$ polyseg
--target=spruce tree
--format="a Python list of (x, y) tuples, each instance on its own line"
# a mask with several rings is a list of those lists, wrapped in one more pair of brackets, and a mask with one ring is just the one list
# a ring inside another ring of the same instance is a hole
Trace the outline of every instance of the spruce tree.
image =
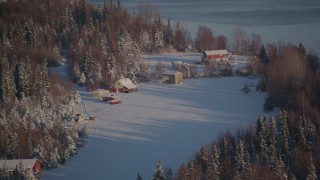
[(257, 121), (256, 130), (256, 148), (257, 152), (259, 155), (261, 163), (264, 164), (266, 163), (266, 159), (267, 141), (266, 142), (267, 136), (267, 132), (266, 121), (265, 117), (261, 116), (260, 116)]
[(221, 169), (220, 164), (221, 166), (220, 161), (219, 149), (215, 144), (213, 148), (213, 153), (211, 157), (211, 160), (209, 164), (208, 171), (208, 178), (206, 179), (210, 179), (219, 180), (220, 172), (220, 167)]
[(308, 173), (306, 179), (307, 180), (316, 180), (318, 179), (317, 172), (317, 171), (314, 165), (312, 155), (310, 155), (308, 169)]
[(264, 64), (269, 63), (269, 57), (268, 56), (264, 45), (262, 45), (262, 46), (259, 53), (259, 57), (260, 61)]
[(305, 134), (304, 126), (305, 122), (305, 118), (302, 116), (300, 116), (299, 119), (300, 120), (298, 129), (297, 142), (300, 147), (305, 150), (307, 149), (307, 142)]
[(269, 130), (268, 139), (268, 151), (267, 155), (268, 159), (267, 158), (267, 163), (270, 169), (273, 169), (275, 167), (275, 163), (277, 163), (277, 142), (276, 129), (276, 125), (275, 121), (273, 117), (271, 117), (268, 124), (268, 132)]
[(278, 124), (279, 142), (279, 150), (282, 157), (284, 158), (286, 164), (289, 160), (289, 136), (290, 138), (289, 130), (287, 124), (287, 112), (285, 111), (280, 111), (278, 115)]
[(156, 167), (155, 171), (152, 177), (152, 180), (163, 180), (165, 179), (163, 175), (162, 164), (162, 160), (159, 160), (158, 162), (157, 160)]

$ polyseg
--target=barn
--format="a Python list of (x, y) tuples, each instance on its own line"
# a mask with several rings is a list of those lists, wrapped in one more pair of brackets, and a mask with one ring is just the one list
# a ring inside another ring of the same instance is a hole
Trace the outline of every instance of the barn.
[(38, 160), (34, 158), (35, 159), (22, 159), (4, 160), (0, 160), (0, 167), (2, 168), (6, 162), (7, 167), (11, 176), (15, 174), (16, 172), (16, 168), (19, 167), (20, 162), (22, 162), (24, 168), (31, 168), (34, 174), (37, 175), (40, 173), (41, 167), (41, 162)]
[(202, 55), (202, 62), (206, 64), (211, 64), (213, 62), (222, 61), (226, 61), (229, 54), (227, 50), (213, 50), (211, 51), (204, 51)]
[(119, 79), (119, 80), (115, 82), (114, 86), (110, 87), (109, 90), (111, 92), (127, 93), (136, 92), (138, 90), (138, 86), (133, 83), (129, 78), (122, 78), (124, 79)]
[(163, 82), (165, 83), (172, 84), (178, 84), (182, 83), (183, 79), (183, 73), (178, 71), (165, 71), (163, 74), (164, 79), (165, 79), (167, 80)]

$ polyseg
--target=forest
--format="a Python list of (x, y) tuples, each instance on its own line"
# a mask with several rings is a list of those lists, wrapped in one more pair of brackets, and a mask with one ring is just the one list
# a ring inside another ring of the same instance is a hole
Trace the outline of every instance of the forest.
[[(247, 35), (241, 28), (234, 29), (230, 40), (224, 35), (215, 36), (212, 29), (201, 25), (193, 39), (182, 21), (172, 25), (170, 19), (164, 20), (152, 4), (140, 5), (135, 13), (128, 13), (121, 5), (120, 1), (110, 1), (98, 6), (91, 5), (84, 0), (9, 0), (0, 4), (0, 159), (38, 158), (44, 168), (54, 168), (65, 162), (76, 153), (81, 143), (80, 138), (86, 136), (86, 129), (75, 129), (74, 120), (81, 111), (78, 105), (80, 101), (73, 84), (85, 86), (90, 90), (107, 86), (123, 76), (137, 82), (147, 81), (147, 68), (141, 59), (142, 54), (173, 52), (200, 52), (207, 50), (230, 48), (233, 53), (250, 57), (250, 75), (260, 76), (260, 82), (256, 89), (268, 94), (264, 107), (266, 112), (280, 108), (279, 116), (275, 118), (259, 117), (256, 124), (246, 129), (240, 129), (236, 134), (226, 133), (209, 145), (204, 145), (190, 162), (183, 164), (174, 177), (178, 179), (253, 179), (259, 177), (283, 179), (289, 178), (306, 179), (317, 179), (320, 174), (319, 140), (320, 116), (319, 112), (320, 104), (320, 64), (318, 55), (305, 49), (303, 44), (293, 45), (282, 42), (264, 45), (258, 34)], [(48, 68), (60, 65), (63, 57), (67, 60), (69, 78), (66, 82), (57, 75), (49, 72)], [(164, 177), (158, 162), (158, 172), (153, 178)], [(5, 169), (1, 167), (0, 176), (7, 177)]]

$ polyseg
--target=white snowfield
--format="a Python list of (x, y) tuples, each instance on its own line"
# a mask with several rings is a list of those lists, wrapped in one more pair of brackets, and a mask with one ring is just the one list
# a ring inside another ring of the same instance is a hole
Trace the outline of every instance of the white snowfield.
[[(86, 139), (87, 143), (67, 164), (52, 170), (42, 172), (41, 179), (54, 179), (61, 180), (80, 179), (129, 180), (136, 179), (138, 171), (144, 179), (150, 179), (154, 172), (156, 160), (162, 159), (164, 167), (169, 166), (175, 171), (179, 168), (181, 164), (187, 162), (202, 145), (208, 144), (217, 138), (219, 134), (228, 130), (233, 131), (240, 127), (247, 127), (250, 123), (254, 123), (263, 110), (262, 106), (264, 101), (265, 94), (255, 91), (254, 86), (251, 94), (245, 94), (240, 91), (246, 82), (251, 82), (255, 85), (257, 80), (240, 77), (230, 77), (226, 78), (194, 79), (184, 80), (183, 84), (176, 85), (143, 83), (139, 85), (138, 92), (127, 94), (116, 94), (123, 98), (122, 104), (112, 105), (92, 97), (92, 93), (78, 89), (88, 112), (97, 118), (95, 122), (89, 122), (90, 136)], [(157, 56), (153, 58), (148, 55), (149, 59), (165, 61), (167, 56)], [(175, 54), (170, 58), (177, 58)]]

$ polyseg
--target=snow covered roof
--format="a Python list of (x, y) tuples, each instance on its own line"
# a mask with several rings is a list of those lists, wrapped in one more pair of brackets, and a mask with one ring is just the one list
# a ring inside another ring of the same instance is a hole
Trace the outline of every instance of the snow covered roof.
[(178, 71), (166, 71), (162, 74), (167, 75), (176, 75), (178, 73), (182, 73)]
[(118, 82), (122, 84), (121, 85), (127, 88), (128, 89), (133, 89), (139, 87), (133, 83), (129, 78), (125, 78), (118, 80), (117, 84)]
[(35, 159), (21, 159), (5, 160), (0, 160), (0, 167), (2, 168), (4, 164), (4, 162), (6, 162), (9, 169), (9, 170), (13, 170), (17, 167), (19, 167), (20, 160), (21, 162), (22, 160), (23, 167), (26, 168), (33, 168), (35, 164), (38, 160), (34, 158)]
[(205, 51), (203, 52), (207, 55), (213, 55), (224, 54), (228, 54), (228, 51), (226, 50), (213, 50), (211, 51)]

